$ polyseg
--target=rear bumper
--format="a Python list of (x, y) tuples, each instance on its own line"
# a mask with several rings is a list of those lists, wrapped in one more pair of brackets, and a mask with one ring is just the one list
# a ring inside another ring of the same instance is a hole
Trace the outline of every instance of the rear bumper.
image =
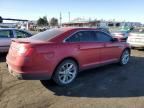
[(18, 79), (23, 80), (49, 80), (51, 78), (48, 74), (48, 72), (35, 72), (37, 73), (33, 72), (28, 73), (22, 72), (24, 73), (17, 71), (19, 70), (14, 70), (16, 69), (12, 68), (8, 63), (7, 66), (9, 73)]
[(17, 57), (19, 56), (15, 57), (14, 55), (14, 57), (8, 54), (6, 58), (6, 63), (10, 74), (11, 74), (19, 79), (28, 80), (49, 80), (51, 77), (53, 73), (53, 71), (51, 71), (51, 67), (45, 62), (38, 61), (33, 59), (32, 60), (27, 57)]

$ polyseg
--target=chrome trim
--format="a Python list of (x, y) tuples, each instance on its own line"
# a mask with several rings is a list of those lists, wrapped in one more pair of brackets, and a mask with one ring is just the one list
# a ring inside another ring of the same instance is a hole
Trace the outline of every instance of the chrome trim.
[[(63, 43), (66, 43), (66, 40), (75, 34), (82, 31), (93, 31), (102, 32), (106, 34), (112, 38), (113, 38), (112, 35), (109, 34), (103, 31), (99, 30), (78, 30), (76, 31), (67, 37), (63, 40)], [(78, 43), (76, 42), (71, 42), (74, 43)]]

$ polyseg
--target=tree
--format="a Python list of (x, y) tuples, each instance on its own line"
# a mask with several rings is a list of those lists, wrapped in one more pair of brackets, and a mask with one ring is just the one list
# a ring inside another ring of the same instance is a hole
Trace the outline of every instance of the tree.
[(46, 16), (44, 16), (43, 19), (45, 23), (46, 26), (50, 25), (49, 24)]
[(58, 26), (58, 19), (53, 17), (52, 19), (51, 17), (50, 24), (52, 26)]
[(0, 23), (4, 22), (3, 21), (2, 17), (0, 15)]
[(47, 20), (47, 17), (45, 15), (43, 18), (39, 18), (37, 21), (37, 25), (42, 26), (48, 26), (49, 24)]

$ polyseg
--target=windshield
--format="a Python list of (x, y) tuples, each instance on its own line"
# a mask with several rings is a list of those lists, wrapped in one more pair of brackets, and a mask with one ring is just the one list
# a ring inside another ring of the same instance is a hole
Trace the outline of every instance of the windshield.
[(31, 37), (30, 38), (30, 39), (43, 41), (47, 41), (52, 39), (61, 34), (65, 32), (63, 29), (57, 28), (53, 28), (55, 29), (50, 29), (43, 32), (41, 32)]

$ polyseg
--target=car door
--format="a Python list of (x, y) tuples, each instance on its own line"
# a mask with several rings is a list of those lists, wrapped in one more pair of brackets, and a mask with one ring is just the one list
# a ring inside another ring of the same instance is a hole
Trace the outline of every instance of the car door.
[(73, 41), (75, 42), (71, 44), (75, 44), (78, 48), (79, 49), (78, 52), (78, 57), (77, 57), (81, 63), (80, 63), (83, 68), (88, 68), (92, 66), (94, 66), (100, 62), (99, 53), (99, 49), (100, 49), (105, 46), (104, 45), (103, 43), (95, 42), (94, 40), (95, 36), (95, 32), (93, 31), (80, 31), (78, 32), (72, 36), (67, 41), (71, 42)]
[(100, 31), (96, 31), (97, 41), (99, 42), (103, 42), (104, 43), (104, 47), (102, 49), (101, 47), (100, 54), (101, 63), (106, 63), (116, 61), (119, 59), (121, 53), (119, 52), (121, 52), (121, 48), (119, 47), (121, 47), (119, 43), (120, 42), (116, 42), (112, 41), (114, 39), (108, 34)]
[(0, 30), (0, 52), (7, 52), (9, 48), (11, 43), (11, 39), (13, 38), (13, 34), (12, 30)]

